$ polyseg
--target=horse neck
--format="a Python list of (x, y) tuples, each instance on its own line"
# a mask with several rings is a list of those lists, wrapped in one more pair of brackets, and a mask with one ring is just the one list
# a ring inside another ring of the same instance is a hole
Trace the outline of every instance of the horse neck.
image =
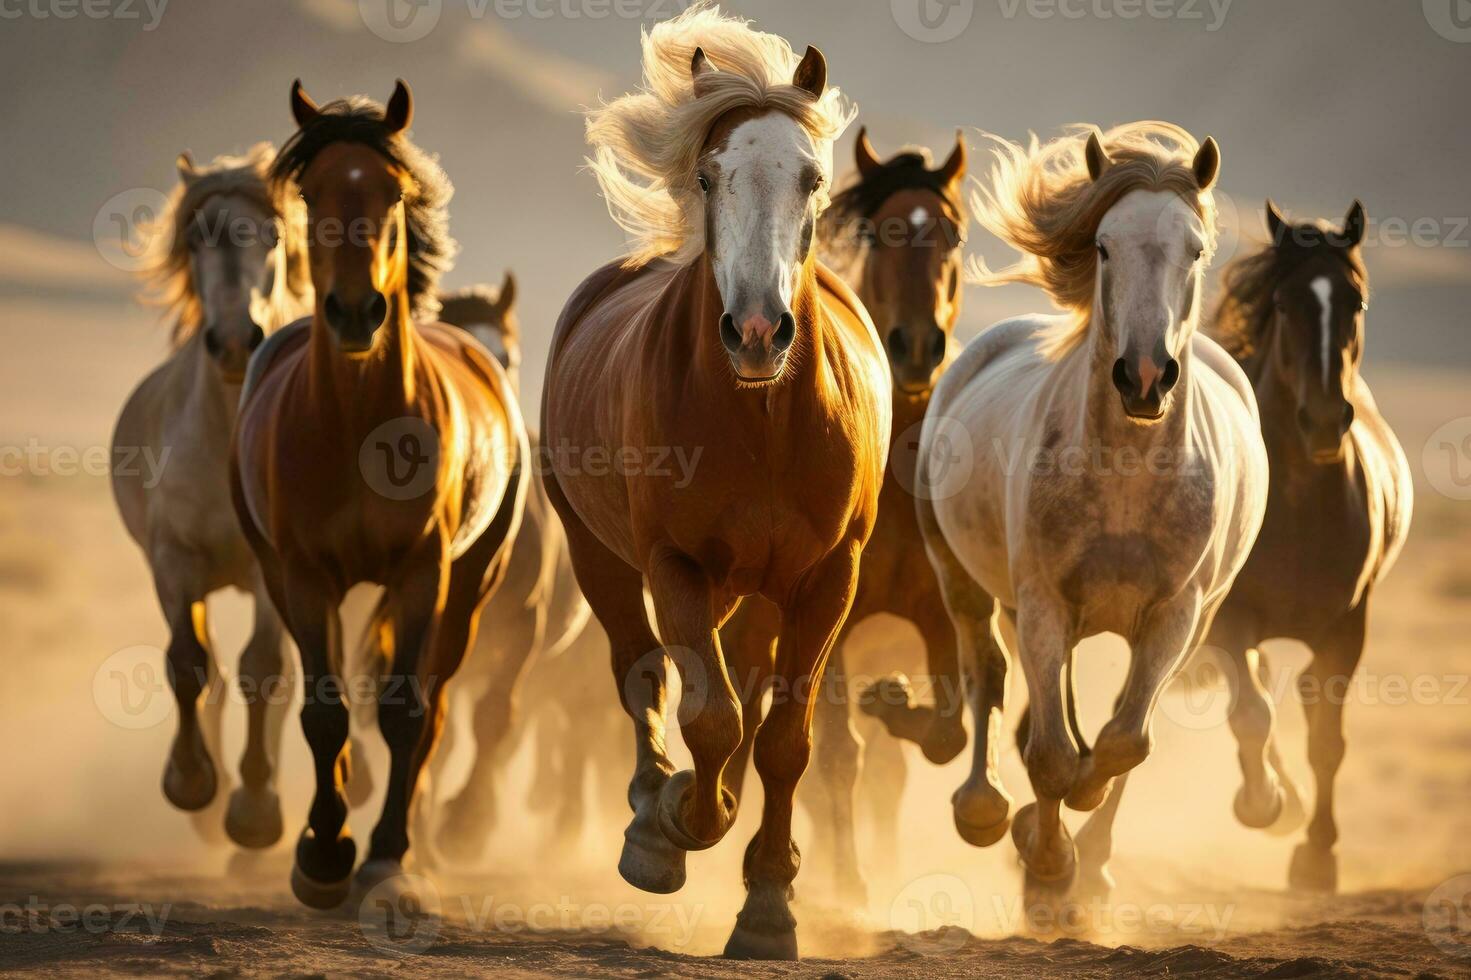
[(390, 298), (387, 321), (379, 329), (382, 335), (368, 355), (351, 360), (338, 350), (330, 328), (323, 319), (320, 309), (313, 316), (308, 354), (312, 389), (324, 401), (357, 411), (378, 405), (401, 406), (414, 397), (420, 340), (410, 318), (410, 303), (406, 292), (401, 290)]
[(1190, 330), (1176, 357), (1180, 368), (1179, 378), (1173, 390), (1172, 404), (1162, 420), (1154, 424), (1139, 424), (1124, 415), (1112, 377), (1113, 366), (1116, 356), (1111, 338), (1106, 335), (1107, 329), (1096, 303), (1083, 329), (1087, 339), (1074, 354), (1087, 371), (1086, 396), (1082, 418), (1083, 437), (1086, 442), (1106, 447), (1134, 447), (1144, 449), (1155, 446), (1187, 444), (1190, 435), (1193, 388)]

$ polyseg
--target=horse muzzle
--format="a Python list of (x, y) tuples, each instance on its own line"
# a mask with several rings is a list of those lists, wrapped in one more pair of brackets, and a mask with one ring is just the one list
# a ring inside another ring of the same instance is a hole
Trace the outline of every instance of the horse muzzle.
[(745, 384), (762, 384), (774, 382), (779, 378), (795, 336), (796, 327), (793, 315), (788, 311), (783, 311), (774, 323), (762, 314), (748, 315), (738, 325), (733, 315), (728, 312), (723, 314), (720, 321), (720, 333), (722, 344), (730, 357), (732, 367), (738, 379)]
[(250, 357), (265, 339), (264, 329), (252, 322), (246, 322), (227, 328), (219, 324), (208, 324), (202, 331), (202, 338), (206, 352), (215, 363), (227, 381), (236, 382), (243, 380)]
[(1119, 357), (1113, 366), (1112, 381), (1120, 396), (1124, 412), (1131, 418), (1142, 422), (1157, 421), (1165, 415), (1168, 396), (1180, 378), (1180, 366), (1176, 359), (1168, 358), (1162, 366), (1151, 357)]
[(360, 298), (351, 298), (335, 291), (328, 294), (323, 303), (323, 315), (336, 338), (339, 349), (348, 354), (364, 354), (373, 347), (375, 335), (388, 317), (388, 301), (382, 293), (373, 290)]

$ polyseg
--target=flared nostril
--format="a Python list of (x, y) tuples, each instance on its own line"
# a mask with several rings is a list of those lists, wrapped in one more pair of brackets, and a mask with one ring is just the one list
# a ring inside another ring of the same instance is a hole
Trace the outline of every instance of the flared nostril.
[(375, 292), (370, 298), (366, 306), (365, 311), (367, 320), (366, 325), (373, 328), (380, 326), (386, 320), (388, 309), (387, 299), (383, 294)]
[(1115, 387), (1121, 394), (1128, 395), (1132, 386), (1128, 373), (1127, 361), (1123, 358), (1118, 358), (1113, 366), (1112, 375), (1112, 380)]
[(721, 316), (719, 324), (720, 337), (723, 345), (729, 353), (734, 354), (741, 349), (741, 336), (737, 329), (732, 315), (727, 312)]
[(340, 326), (343, 321), (344, 308), (336, 293), (328, 293), (324, 301), (323, 311), (328, 323), (334, 326)]
[(891, 329), (886, 342), (891, 358), (896, 361), (903, 360), (908, 354), (908, 341), (902, 326), (896, 326)]
[(1170, 357), (1163, 371), (1159, 383), (1159, 392), (1161, 396), (1169, 392), (1178, 382), (1180, 375), (1180, 366), (1178, 360)]
[(940, 364), (944, 359), (947, 347), (947, 337), (942, 330), (935, 328), (929, 336), (929, 357), (932, 366)]
[(783, 312), (779, 318), (777, 328), (773, 336), (772, 348), (775, 352), (780, 353), (788, 349), (795, 339), (795, 323), (794, 316), (789, 312)]

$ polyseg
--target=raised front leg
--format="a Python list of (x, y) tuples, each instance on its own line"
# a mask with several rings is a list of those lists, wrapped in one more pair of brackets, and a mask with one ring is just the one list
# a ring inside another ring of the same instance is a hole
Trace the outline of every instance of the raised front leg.
[(748, 847), (743, 867), (748, 896), (724, 953), (732, 958), (793, 959), (797, 957), (795, 922), (788, 904), (792, 885), (800, 865), (800, 855), (790, 833), (796, 786), (808, 763), (812, 744), (813, 699), (819, 692), (826, 658), (849, 610), (856, 591), (861, 543), (853, 540), (812, 568), (783, 608), (782, 625), (777, 648), (777, 672), (782, 684), (774, 691), (772, 707), (755, 736), (755, 766), (765, 788), (761, 826)]
[(926, 593), (907, 614), (920, 632), (925, 646), (932, 702), (925, 705), (917, 701), (908, 678), (899, 672), (880, 679), (862, 698), (863, 711), (881, 720), (891, 736), (917, 745), (929, 761), (939, 765), (947, 764), (964, 749), (967, 740), (963, 722), (965, 698), (960, 655), (965, 643), (957, 644), (957, 634), (941, 595)]
[(1333, 892), (1337, 887), (1337, 863), (1334, 848), (1339, 837), (1334, 814), (1334, 785), (1346, 748), (1343, 726), (1343, 712), (1350, 683), (1364, 650), (1367, 604), (1366, 596), (1359, 605), (1331, 626), (1312, 646), (1314, 657), (1299, 679), (1299, 695), (1303, 703), (1308, 725), (1308, 757), (1315, 777), (1316, 797), (1306, 842), (1296, 847), (1289, 872), (1289, 885), (1298, 890)]
[(267, 848), (273, 846), (284, 832), (280, 802), (275, 787), (282, 729), (293, 686), (294, 668), (288, 667), (284, 654), (284, 628), (263, 586), (255, 589), (253, 632), (241, 657), (239, 683), (247, 714), (247, 734), (245, 750), (240, 762), (241, 784), (231, 795), (225, 823), (230, 838), (244, 848)]
[(218, 692), (218, 674), (210, 644), (206, 617), (204, 575), (196, 558), (177, 548), (161, 547), (149, 556), (153, 567), (159, 570), (154, 586), (171, 634), (166, 656), (166, 669), (178, 708), (178, 726), (163, 777), (163, 792), (171, 804), (185, 811), (199, 811), (211, 804), (217, 793), (217, 770), (205, 735), (211, 713), (217, 713), (222, 705), (209, 706), (206, 702), (206, 692)]

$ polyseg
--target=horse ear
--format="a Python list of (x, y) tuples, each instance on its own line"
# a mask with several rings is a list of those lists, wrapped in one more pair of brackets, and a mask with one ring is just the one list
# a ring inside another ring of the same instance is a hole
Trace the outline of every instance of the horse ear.
[(1218, 145), (1213, 137), (1207, 136), (1197, 152), (1192, 165), (1192, 169), (1198, 188), (1202, 191), (1209, 189), (1218, 177), (1220, 162), (1220, 153)]
[(517, 282), (513, 273), (507, 269), (496, 302), (496, 310), (503, 316), (507, 314), (514, 308), (517, 292)]
[(1348, 248), (1358, 247), (1363, 241), (1366, 229), (1366, 216), (1364, 207), (1360, 201), (1355, 199), (1350, 208), (1345, 219), (1342, 236)]
[(691, 61), (691, 76), (696, 80), (705, 75), (717, 70), (709, 60), (702, 47), (696, 46)]
[(867, 135), (866, 126), (862, 126), (859, 131), (855, 146), (855, 154), (856, 164), (860, 175), (865, 176), (881, 167), (881, 163)]
[(1268, 198), (1265, 203), (1265, 210), (1268, 230), (1274, 247), (1282, 245), (1288, 239), (1290, 229), (1289, 224), (1279, 211), (1272, 200)]
[(1096, 128), (1090, 132), (1085, 149), (1085, 158), (1090, 178), (1096, 182), (1112, 163), (1102, 144), (1100, 132)]
[(807, 92), (815, 98), (821, 98), (826, 88), (827, 74), (827, 64), (824, 56), (816, 47), (809, 45), (801, 61), (795, 70), (792, 85)]
[(300, 79), (296, 79), (292, 86), (290, 99), (293, 116), (299, 127), (304, 128), (316, 119), (320, 113), (318, 106), (306, 93)]
[(963, 179), (966, 171), (968, 151), (961, 130), (956, 131), (956, 144), (950, 155), (939, 169), (937, 173), (947, 185), (954, 184)]
[(186, 184), (192, 183), (198, 176), (198, 172), (189, 150), (183, 150), (176, 159), (176, 166), (180, 180)]
[(385, 112), (385, 121), (390, 133), (398, 133), (407, 129), (412, 123), (414, 109), (412, 93), (406, 82), (398, 78), (394, 92), (387, 105)]

